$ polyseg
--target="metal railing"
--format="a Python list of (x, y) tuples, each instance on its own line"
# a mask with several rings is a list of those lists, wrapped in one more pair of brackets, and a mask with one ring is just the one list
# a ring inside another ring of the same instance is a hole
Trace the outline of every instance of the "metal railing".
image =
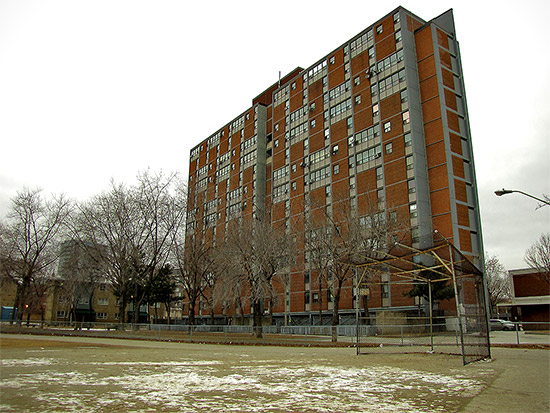
[[(218, 325), (147, 324), (92, 322), (36, 321), (11, 322), (3, 321), (0, 325), (0, 332), (17, 333), (54, 334), (76, 336), (91, 336), (107, 338), (125, 338), (189, 342), (287, 344), (302, 345), (331, 345), (333, 331), (340, 342), (367, 348), (390, 346), (407, 347), (424, 347), (429, 346), (434, 349), (460, 346), (459, 332), (455, 325), (448, 322), (432, 324), (431, 329), (429, 324), (416, 324), (412, 325), (398, 324), (370, 325), (344, 325), (333, 326), (327, 325), (280, 326)], [(499, 344), (541, 344), (550, 345), (550, 323), (546, 322), (514, 323), (515, 330), (511, 331), (491, 331), (489, 336), (492, 343)], [(473, 347), (481, 343), (484, 338), (478, 329), (468, 326), (464, 328), (465, 345)]]

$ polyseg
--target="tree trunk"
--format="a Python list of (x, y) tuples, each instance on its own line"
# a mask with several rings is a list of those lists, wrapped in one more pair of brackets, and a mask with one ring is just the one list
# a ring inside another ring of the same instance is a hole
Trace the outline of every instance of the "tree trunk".
[(342, 283), (339, 279), (337, 287), (335, 291), (333, 303), (333, 307), (332, 328), (332, 342), (338, 342), (337, 326), (339, 325), (339, 303), (341, 292)]
[(322, 288), (322, 282), (321, 275), (319, 275), (319, 287), (318, 291), (319, 297), (318, 301), (319, 307), (319, 325), (322, 326), (323, 324), (323, 307)]
[(253, 325), (256, 335), (257, 338), (262, 338), (262, 319), (263, 319), (261, 311), (261, 301), (257, 299), (256, 299), (253, 304), (254, 313), (253, 318)]
[(188, 324), (191, 325), (195, 325), (196, 321), (196, 316), (195, 309), (197, 300), (199, 295), (197, 291), (196, 290), (192, 290), (187, 293), (188, 299), (189, 297), (188, 303), (189, 307), (188, 316)]

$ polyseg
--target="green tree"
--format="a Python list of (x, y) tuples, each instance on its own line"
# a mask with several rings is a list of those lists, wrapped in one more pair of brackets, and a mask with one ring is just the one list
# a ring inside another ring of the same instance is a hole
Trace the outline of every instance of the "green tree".
[(454, 287), (446, 281), (441, 281), (444, 277), (444, 276), (430, 270), (424, 270), (419, 273), (419, 277), (425, 281), (417, 281), (409, 292), (404, 293), (404, 295), (412, 298), (417, 297), (422, 297), (427, 300), (429, 300), (430, 291), (430, 283), (431, 285), (432, 308), (434, 300), (442, 300), (454, 298)]

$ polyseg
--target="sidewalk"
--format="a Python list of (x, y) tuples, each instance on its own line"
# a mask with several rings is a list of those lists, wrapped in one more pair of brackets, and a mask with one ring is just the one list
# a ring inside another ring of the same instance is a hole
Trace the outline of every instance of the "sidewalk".
[(501, 345), (508, 344), (515, 345), (519, 344), (521, 345), (525, 344), (540, 345), (550, 345), (550, 331), (521, 331), (517, 332), (513, 331), (493, 331), (489, 334), (491, 345)]
[(550, 350), (527, 349), (492, 347), (492, 362), (477, 362), (465, 367), (467, 369), (485, 368), (492, 371), (495, 379), (485, 390), (470, 401), (461, 411), (468, 412), (550, 412)]

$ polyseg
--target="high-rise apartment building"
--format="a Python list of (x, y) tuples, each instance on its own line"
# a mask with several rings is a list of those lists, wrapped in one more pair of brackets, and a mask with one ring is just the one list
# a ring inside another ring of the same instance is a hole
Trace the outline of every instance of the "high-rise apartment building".
[[(385, 216), (399, 212), (410, 226), (409, 236), (403, 241), (415, 248), (428, 248), (434, 243), (434, 229), (451, 241), (466, 256), (476, 263), (482, 256), (482, 241), (474, 164), (460, 54), (451, 10), (427, 22), (403, 8), (399, 7), (304, 70), (299, 67), (253, 99), (252, 106), (192, 149), (190, 156), (187, 238), (207, 243), (222, 242), (231, 220), (238, 218), (247, 219), (259, 215), (267, 217), (275, 227), (285, 226), (291, 233), (312, 199), (324, 203), (328, 215), (335, 208), (336, 194), (344, 193), (359, 217), (373, 201)], [(321, 310), (330, 313), (332, 306), (330, 293), (323, 289), (315, 290), (307, 258), (289, 265), (290, 283), (275, 302), (274, 317), (287, 313), (294, 319), (312, 319)], [(377, 286), (369, 293), (369, 311), (416, 308), (414, 299), (405, 296), (403, 287), (389, 282)], [(355, 314), (351, 284), (344, 287), (340, 303), (340, 314)], [(214, 313), (232, 315), (235, 309), (218, 307)]]

